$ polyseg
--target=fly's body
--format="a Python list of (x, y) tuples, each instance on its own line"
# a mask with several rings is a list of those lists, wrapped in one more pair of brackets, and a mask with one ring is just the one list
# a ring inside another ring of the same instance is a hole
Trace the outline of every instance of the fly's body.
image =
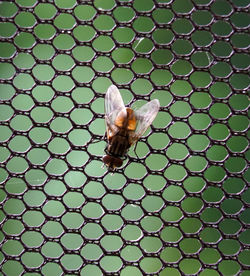
[(111, 85), (108, 90), (105, 97), (105, 106), (106, 112), (105, 116), (106, 128), (106, 132), (108, 144), (105, 150), (106, 154), (103, 158), (103, 163), (107, 166), (109, 170), (113, 170), (117, 167), (122, 166), (123, 161), (130, 147), (138, 141), (138, 140), (144, 133), (148, 127), (152, 122), (157, 114), (159, 109), (159, 101), (156, 99), (148, 103), (143, 106), (137, 111), (132, 110), (131, 108), (125, 107), (121, 96), (119, 91), (115, 85)]
[(113, 137), (110, 140), (106, 150), (109, 155), (118, 156), (116, 157), (121, 157), (125, 156), (130, 146), (128, 141), (128, 137), (125, 130), (122, 130)]

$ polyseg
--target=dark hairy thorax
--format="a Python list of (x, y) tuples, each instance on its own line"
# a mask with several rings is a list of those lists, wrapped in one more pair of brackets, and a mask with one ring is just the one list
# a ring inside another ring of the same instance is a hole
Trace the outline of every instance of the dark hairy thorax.
[(123, 157), (126, 153), (128, 149), (130, 146), (128, 136), (128, 131), (124, 129), (122, 129), (114, 136), (113, 136), (108, 146), (107, 151), (110, 155), (118, 157)]

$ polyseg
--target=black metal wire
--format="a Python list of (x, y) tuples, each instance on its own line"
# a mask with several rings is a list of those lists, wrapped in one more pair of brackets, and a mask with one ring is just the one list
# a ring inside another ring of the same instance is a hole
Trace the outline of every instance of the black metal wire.
[[(29, 272), (35, 275), (232, 275), (247, 275), (249, 267), (249, 209), (247, 116), (249, 76), (249, 40), (247, 10), (249, 3), (245, 1), (138, 1), (27, 1), (16, 0), (0, 2), (1, 25), (0, 30), (1, 55), (0, 82), (0, 113), (1, 127), (0, 142), (1, 228), (0, 269), (2, 275), (25, 275)], [(104, 110), (100, 110), (105, 92), (112, 82), (121, 90), (126, 103), (136, 105), (138, 100), (160, 99), (161, 107), (158, 117), (139, 145), (138, 153), (140, 160), (130, 151), (124, 166), (111, 176), (109, 172), (101, 168), (101, 156), (105, 147), (102, 137), (104, 133)], [(88, 137), (80, 137), (75, 130), (84, 130)], [(105, 57), (108, 64), (98, 61), (99, 57)], [(60, 55), (65, 55), (60, 62), (54, 59)], [(138, 79), (143, 83), (138, 94)], [(90, 88), (77, 93), (76, 88)], [(101, 143), (92, 143), (99, 138)], [(114, 52), (122, 49), (124, 53)]]

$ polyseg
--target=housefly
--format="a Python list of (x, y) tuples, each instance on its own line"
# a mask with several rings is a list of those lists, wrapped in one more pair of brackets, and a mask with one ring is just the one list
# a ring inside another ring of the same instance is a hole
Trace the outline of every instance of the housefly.
[(129, 107), (125, 107), (125, 106), (120, 93), (117, 87), (111, 84), (105, 96), (105, 115), (106, 129), (107, 141), (108, 143), (105, 149), (106, 154), (103, 158), (103, 162), (110, 171), (114, 171), (116, 167), (121, 167), (128, 151), (131, 146), (134, 145), (152, 123), (156, 116), (159, 110), (160, 105), (159, 101), (155, 99), (147, 103), (137, 110), (134, 110)]

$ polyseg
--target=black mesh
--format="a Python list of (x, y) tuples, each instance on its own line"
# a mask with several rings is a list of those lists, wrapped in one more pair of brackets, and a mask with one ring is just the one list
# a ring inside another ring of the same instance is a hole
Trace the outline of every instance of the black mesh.
[[(250, 197), (248, 186), (249, 174), (247, 169), (249, 156), (247, 132), (248, 127), (249, 47), (249, 0), (181, 0), (89, 1), (63, 0), (51, 1), (18, 0), (0, 2), (0, 45), (0, 174), (1, 224), (0, 275), (123, 275), (207, 275), (249, 275), (250, 257), (250, 213), (249, 209)], [(104, 96), (110, 84), (115, 84), (120, 90), (125, 103), (137, 108), (151, 99), (158, 98), (161, 104), (160, 111), (152, 126), (140, 141), (136, 150), (139, 161), (132, 149), (123, 166), (112, 175), (101, 165), (105, 147)]]

